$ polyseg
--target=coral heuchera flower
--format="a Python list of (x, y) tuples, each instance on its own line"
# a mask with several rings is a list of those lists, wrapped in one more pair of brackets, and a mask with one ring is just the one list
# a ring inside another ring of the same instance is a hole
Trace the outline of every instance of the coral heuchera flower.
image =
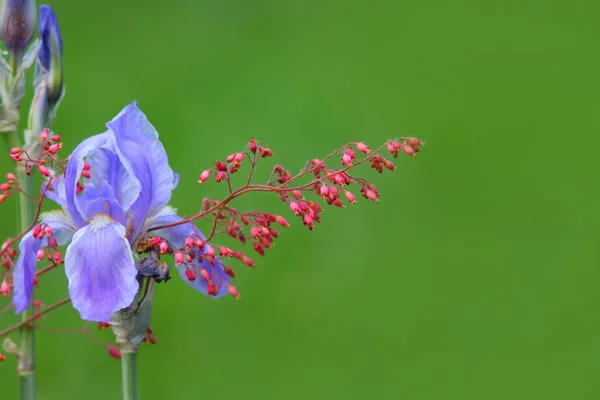
[[(68, 289), (73, 304), (84, 320), (107, 321), (112, 313), (130, 305), (139, 287), (133, 250), (138, 240), (145, 238), (148, 229), (182, 220), (167, 204), (179, 178), (169, 166), (166, 152), (158, 139), (158, 133), (134, 102), (108, 123), (106, 132), (90, 137), (77, 146), (69, 159), (65, 175), (52, 179), (51, 185), (43, 184), (45, 195), (63, 208), (40, 215), (40, 224), (53, 228), (34, 231), (24, 236), (19, 246), (20, 254), (14, 270), (14, 304), (17, 314), (27, 308), (32, 292), (38, 251), (54, 241), (60, 246), (69, 243), (64, 259), (65, 270), (69, 283)], [(220, 296), (227, 293), (228, 278), (219, 259), (208, 261), (200, 257), (189, 257), (177, 269), (184, 282), (202, 293)], [(193, 224), (187, 223), (151, 232), (167, 241), (172, 248), (182, 248), (190, 236), (205, 239)], [(189, 279), (185, 273), (191, 269), (207, 271), (211, 279)], [(210, 286), (219, 283), (217, 292)]]

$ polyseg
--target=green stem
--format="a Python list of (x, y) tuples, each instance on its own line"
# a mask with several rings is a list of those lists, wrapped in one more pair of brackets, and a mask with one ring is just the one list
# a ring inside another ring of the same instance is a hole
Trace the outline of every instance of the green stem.
[[(34, 362), (35, 340), (34, 329), (26, 324), (20, 328), (20, 341), (21, 345), (18, 356), (17, 372), (19, 380), (20, 396), (21, 400), (35, 400)], [(31, 196), (33, 191), (33, 182), (31, 176), (27, 176), (23, 167), (17, 166), (16, 171), (17, 178), (24, 193), (19, 193), (19, 231), (23, 231), (27, 230), (33, 219), (34, 215), (33, 204), (27, 196)], [(7, 148), (22, 147), (16, 131), (2, 133)], [(29, 306), (20, 316), (22, 321), (28, 320), (34, 313), (33, 301), (31, 301)]]
[(121, 356), (122, 378), (122, 400), (138, 400), (137, 391), (137, 368), (136, 370), (137, 349), (129, 347), (130, 346), (121, 345)]

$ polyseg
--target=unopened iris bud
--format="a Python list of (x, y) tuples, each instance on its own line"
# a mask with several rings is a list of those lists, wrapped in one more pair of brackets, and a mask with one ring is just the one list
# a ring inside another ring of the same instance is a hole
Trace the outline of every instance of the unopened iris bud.
[(13, 52), (22, 54), (24, 50), (31, 41), (35, 30), (36, 20), (36, 7), (35, 0), (2, 0), (0, 8), (0, 35), (8, 50)]
[(60, 97), (63, 90), (63, 82), (62, 59), (63, 46), (62, 39), (56, 15), (50, 6), (44, 5), (40, 7), (40, 34), (42, 42), (38, 58), (42, 66), (45, 70), (47, 74), (46, 78), (48, 93), (48, 99), (49, 103), (55, 103)]

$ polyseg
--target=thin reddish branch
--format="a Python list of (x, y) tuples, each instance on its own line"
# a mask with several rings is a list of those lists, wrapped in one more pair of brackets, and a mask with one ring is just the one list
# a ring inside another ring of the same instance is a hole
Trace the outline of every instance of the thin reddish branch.
[(70, 302), (70, 298), (68, 297), (62, 300), (37, 312), (31, 317), (17, 324), (16, 324), (9, 328), (0, 332), (0, 338), (1, 338), (17, 330), (23, 326), (27, 325), (34, 321), (43, 315), (60, 307), (61, 306)]

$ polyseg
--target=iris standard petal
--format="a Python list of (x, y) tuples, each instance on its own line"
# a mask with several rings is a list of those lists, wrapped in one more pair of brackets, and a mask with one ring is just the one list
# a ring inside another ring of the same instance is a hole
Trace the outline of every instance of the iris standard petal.
[[(38, 250), (48, 245), (48, 239), (45, 235), (42, 239), (34, 239), (29, 231), (22, 239), (19, 245), (19, 256), (13, 272), (14, 296), (13, 300), (16, 313), (20, 313), (26, 309), (30, 302), (36, 266)], [(53, 227), (53, 236), (57, 241), (57, 245), (64, 245), (70, 241), (76, 229), (70, 217), (62, 211), (53, 211), (40, 215), (41, 222)]]
[(55, 202), (60, 205), (65, 212), (68, 212), (68, 203), (66, 198), (65, 183), (65, 179), (63, 175), (59, 177), (54, 177), (42, 183), (42, 190), (45, 196), (49, 199)]
[(131, 171), (139, 180), (141, 184), (141, 192), (133, 205), (125, 211), (133, 222), (132, 237), (134, 241), (143, 227), (145, 221), (158, 213), (169, 201), (176, 182), (176, 178), (168, 163), (168, 158), (163, 146), (158, 139), (158, 133), (134, 102), (122, 110), (120, 114), (106, 125), (114, 135), (116, 152), (127, 170)]
[(130, 305), (138, 289), (137, 272), (129, 243), (125, 237), (125, 227), (105, 215), (97, 215), (89, 224), (76, 232), (65, 256), (65, 270), (69, 283), (69, 291), (73, 305), (80, 313), (82, 319), (94, 321), (107, 321), (112, 313)]
[(114, 137), (104, 148), (97, 149), (88, 153), (85, 160), (90, 166), (90, 178), (86, 180), (86, 186), (88, 183), (100, 188), (105, 180), (114, 190), (114, 197), (123, 210), (128, 210), (138, 197), (141, 190), (141, 186), (140, 182), (131, 170), (127, 170), (119, 157), (116, 153), (114, 147)]
[[(207, 281), (198, 274), (195, 280), (191, 281), (187, 278), (186, 273), (187, 267), (192, 267), (197, 273), (199, 268), (205, 269), (214, 281), (216, 285), (220, 284), (219, 291), (216, 297), (224, 296), (227, 292), (227, 285), (230, 281), (229, 276), (225, 273), (222, 262), (219, 258), (215, 258), (214, 266), (207, 261), (200, 262), (196, 256), (193, 262), (188, 265), (176, 266), (177, 270), (184, 282), (194, 289), (206, 295), (208, 294), (207, 285)], [(168, 228), (152, 231), (152, 234), (159, 236), (166, 240), (174, 248), (184, 248), (186, 238), (194, 234), (203, 239), (206, 237), (191, 223), (187, 223)], [(175, 210), (167, 206), (157, 215), (148, 222), (148, 229), (173, 223), (183, 219), (177, 215)], [(196, 255), (200, 255), (199, 249)]]
[(112, 136), (109, 132), (93, 136), (85, 140), (76, 147), (69, 159), (65, 179), (65, 190), (68, 209), (71, 216), (77, 227), (80, 228), (86, 225), (86, 221), (84, 213), (85, 209), (79, 203), (76, 190), (77, 184), (82, 172), (85, 161), (84, 159), (90, 152), (110, 145), (112, 140)]

